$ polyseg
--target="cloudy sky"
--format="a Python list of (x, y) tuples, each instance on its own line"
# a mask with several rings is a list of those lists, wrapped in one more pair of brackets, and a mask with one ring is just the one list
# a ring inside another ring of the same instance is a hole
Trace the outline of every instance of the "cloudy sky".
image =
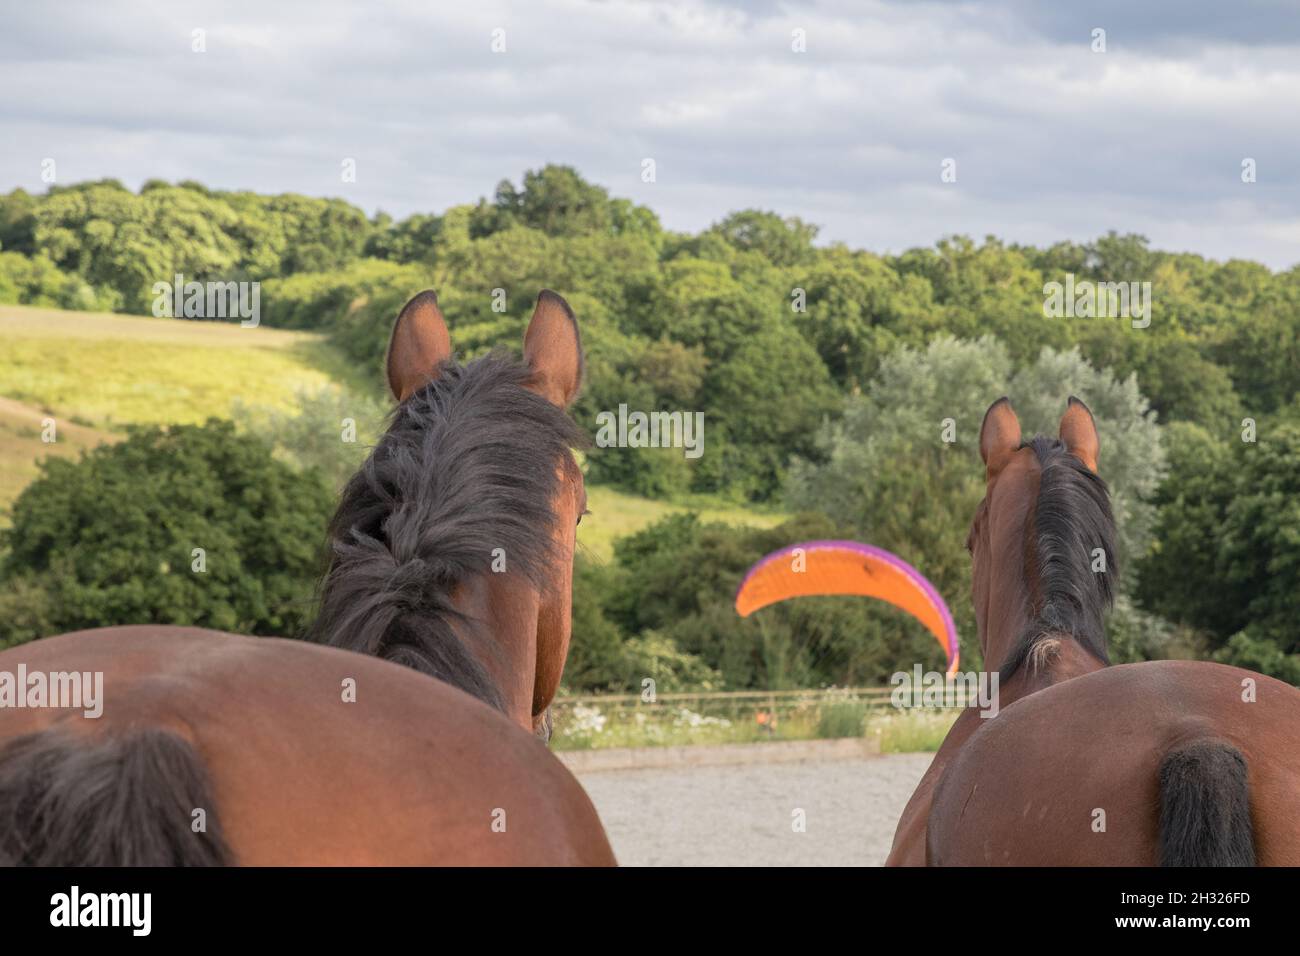
[[(809, 4), (542, 0), (515, 3), (171, 2), (0, 2), (0, 189), (42, 190), (41, 162), (53, 157), (59, 182), (115, 176), (134, 188), (147, 178), (196, 179), (216, 187), (342, 196), (370, 212), (436, 211), (492, 193), (497, 182), (549, 162), (573, 164), (592, 181), (652, 207), (671, 229), (696, 230), (738, 208), (765, 208), (818, 223), (824, 239), (894, 253), (954, 233), (1038, 243), (1089, 239), (1112, 229), (1144, 233), (1160, 248), (1251, 258), (1281, 269), (1300, 262), (1300, 8), (1296, 0), (1149, 0), (937, 2), (840, 0)], [(343, 159), (356, 159), (356, 183), (341, 182)], [(1255, 160), (1257, 183), (1242, 183), (1242, 161)], [(941, 166), (955, 159), (957, 182), (941, 183)], [(194, 30), (205, 30), (206, 53), (192, 52)], [(645, 158), (655, 160), (656, 182), (640, 178)], [(1092, 50), (1097, 28), (1105, 30), (1105, 53)], [(807, 51), (791, 49), (800, 30)]]

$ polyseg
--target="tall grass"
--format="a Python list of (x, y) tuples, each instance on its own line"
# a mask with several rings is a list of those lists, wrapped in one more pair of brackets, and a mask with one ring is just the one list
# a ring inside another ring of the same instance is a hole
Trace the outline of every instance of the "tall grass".
[(566, 702), (562, 697), (557, 701), (552, 747), (559, 751), (633, 747), (744, 743), (870, 737), (877, 740), (883, 753), (937, 751), (959, 710), (940, 710), (873, 708), (866, 700), (833, 696), (820, 701), (810, 700), (781, 710), (776, 720), (760, 723), (753, 718), (755, 708), (770, 715), (770, 709), (760, 704), (749, 704), (726, 716), (702, 714), (679, 704), (664, 703), (629, 707), (597, 702)]
[(863, 735), (864, 727), (869, 711), (868, 705), (862, 701), (846, 700), (829, 704), (820, 709), (817, 724), (817, 737), (823, 739), (833, 739), (859, 737)]
[(881, 753), (929, 752), (937, 751), (960, 712), (958, 709), (936, 710), (918, 708), (899, 711), (878, 712), (872, 715), (867, 727), (867, 734), (878, 738)]

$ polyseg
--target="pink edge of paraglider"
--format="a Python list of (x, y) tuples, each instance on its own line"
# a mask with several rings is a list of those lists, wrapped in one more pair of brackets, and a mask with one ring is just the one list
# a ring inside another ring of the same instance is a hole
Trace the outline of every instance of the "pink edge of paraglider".
[(910, 564), (893, 553), (878, 547), (848, 540), (818, 540), (788, 546), (773, 552), (762, 558), (747, 571), (733, 597), (733, 608), (737, 602), (746, 585), (762, 568), (780, 558), (791, 554), (797, 549), (808, 551), (831, 548), (838, 548), (857, 552), (880, 559), (902, 571), (910, 579), (916, 583), (939, 610), (947, 636), (949, 661), (946, 673), (951, 674), (955, 672), (959, 662), (959, 646), (955, 624), (946, 603), (932, 583)]

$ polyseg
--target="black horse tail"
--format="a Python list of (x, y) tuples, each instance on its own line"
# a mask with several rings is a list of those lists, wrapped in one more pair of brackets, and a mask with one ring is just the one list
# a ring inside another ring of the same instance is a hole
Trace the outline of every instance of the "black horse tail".
[(1159, 784), (1160, 796), (1159, 850), (1161, 866), (1254, 866), (1255, 858), (1246, 761), (1239, 750), (1224, 740), (1205, 739), (1177, 747), (1166, 755), (1160, 766)]
[(0, 750), (0, 866), (188, 866), (232, 864), (234, 858), (221, 833), (206, 769), (192, 746), (174, 732), (153, 728), (95, 740), (51, 729), (15, 738)]

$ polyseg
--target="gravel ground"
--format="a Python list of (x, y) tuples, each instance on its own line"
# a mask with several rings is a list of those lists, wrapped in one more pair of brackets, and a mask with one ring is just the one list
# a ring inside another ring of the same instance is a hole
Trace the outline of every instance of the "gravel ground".
[[(792, 866), (797, 865), (882, 865), (887, 855), (898, 818), (933, 754), (894, 754), (857, 760), (766, 765), (627, 770), (585, 773), (579, 777), (599, 812), (620, 864), (637, 866), (694, 865)], [(805, 811), (806, 832), (793, 832), (794, 810)]]

